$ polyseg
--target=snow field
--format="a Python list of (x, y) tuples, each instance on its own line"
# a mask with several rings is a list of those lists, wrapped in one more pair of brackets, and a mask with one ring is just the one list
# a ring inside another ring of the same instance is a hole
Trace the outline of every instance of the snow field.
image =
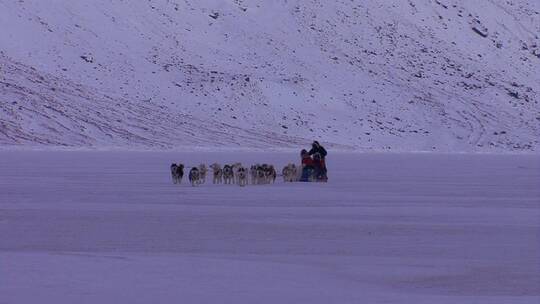
[(515, 155), (421, 154), (362, 154), (330, 153), (328, 160), (330, 183), (281, 183), (244, 187), (206, 184), (198, 187), (172, 185), (168, 168), (171, 162), (190, 164), (241, 161), (245, 164), (268, 162), (279, 167), (298, 158), (296, 153), (240, 153), (226, 152), (204, 153), (104, 152), (0, 152), (0, 302), (11, 303), (171, 303), (253, 303), (537, 303), (540, 299), (540, 188), (540, 160), (537, 156)]

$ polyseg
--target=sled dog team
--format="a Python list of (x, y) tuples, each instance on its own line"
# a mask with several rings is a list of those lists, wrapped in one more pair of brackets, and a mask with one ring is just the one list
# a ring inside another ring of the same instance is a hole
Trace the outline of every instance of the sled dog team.
[[(231, 165), (227, 164), (222, 167), (217, 162), (209, 166), (212, 171), (212, 180), (213, 184), (235, 184), (241, 186), (247, 186), (250, 180), (252, 185), (261, 184), (267, 184), (274, 183), (277, 177), (277, 173), (273, 165), (265, 164), (257, 164), (250, 167), (249, 169), (245, 167), (240, 163), (236, 163)], [(197, 167), (193, 167), (189, 170), (188, 179), (192, 186), (196, 186), (205, 183), (208, 170), (205, 164), (202, 164)], [(185, 165), (181, 164), (173, 164), (170, 166), (172, 179), (174, 184), (180, 184), (183, 178)]]
[[(250, 180), (252, 185), (257, 185), (274, 183), (277, 177), (277, 173), (273, 165), (267, 164), (258, 164), (252, 165), (249, 169), (245, 167), (240, 163), (236, 163), (231, 165), (227, 164), (222, 167), (217, 162), (209, 166), (212, 171), (212, 177), (213, 184), (235, 184), (241, 186), (247, 186)], [(325, 159), (327, 152), (317, 141), (314, 140), (311, 151), (301, 150), (301, 165), (298, 167), (292, 163), (287, 164), (283, 169), (281, 173), (284, 182), (297, 182), (295, 181), (307, 182), (318, 181), (327, 182), (327, 173)], [(197, 167), (193, 167), (189, 170), (188, 179), (192, 186), (196, 186), (205, 183), (208, 170), (206, 164), (201, 164)], [(170, 166), (173, 184), (180, 184), (183, 178), (185, 166), (182, 164), (173, 164)]]
[[(249, 182), (253, 185), (269, 184), (274, 183), (278, 175), (273, 165), (265, 164), (256, 164), (251, 166), (249, 170), (240, 163), (236, 163), (231, 165), (224, 165), (223, 169), (217, 162), (209, 166), (211, 170), (213, 184), (235, 184), (241, 186), (246, 186)], [(309, 166), (302, 166), (304, 170), (297, 166), (293, 163), (289, 163), (282, 169), (281, 174), (284, 182), (292, 182), (303, 181), (303, 178), (308, 179), (304, 181), (316, 181), (316, 177)], [(193, 167), (189, 170), (188, 179), (192, 186), (196, 186), (205, 183), (208, 170), (205, 164), (202, 164), (197, 167)], [(174, 184), (181, 184), (184, 174), (185, 165), (181, 164), (173, 164), (171, 166), (171, 171), (172, 179)], [(308, 177), (303, 176), (307, 170)]]

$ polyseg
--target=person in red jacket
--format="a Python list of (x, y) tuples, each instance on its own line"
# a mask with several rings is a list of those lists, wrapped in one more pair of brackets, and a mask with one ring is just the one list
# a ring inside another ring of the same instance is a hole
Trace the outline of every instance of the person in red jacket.
[(307, 151), (308, 150), (303, 149), (301, 152), (301, 157), (302, 165), (308, 166), (312, 166), (314, 165), (314, 161), (313, 160)]
[(315, 165), (314, 161), (310, 155), (309, 154), (307, 150), (303, 149), (301, 152), (301, 162), (302, 174), (300, 180), (302, 182), (306, 182), (310, 181), (311, 178), (315, 169)]

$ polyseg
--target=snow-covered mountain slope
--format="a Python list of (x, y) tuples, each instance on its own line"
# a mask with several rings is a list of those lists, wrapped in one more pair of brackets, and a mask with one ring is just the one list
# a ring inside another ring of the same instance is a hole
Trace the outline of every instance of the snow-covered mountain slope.
[(163, 0), (128, 1), (118, 0), (73, 1), (69, 0), (0, 0), (0, 144), (25, 146), (44, 145), (128, 147), (296, 147), (315, 138), (342, 148), (367, 149), (459, 151), (538, 151), (540, 132), (540, 2), (524, 0), (431, 0), (355, 1), (281, 0), (277, 1), (205, 0), (201, 1)]

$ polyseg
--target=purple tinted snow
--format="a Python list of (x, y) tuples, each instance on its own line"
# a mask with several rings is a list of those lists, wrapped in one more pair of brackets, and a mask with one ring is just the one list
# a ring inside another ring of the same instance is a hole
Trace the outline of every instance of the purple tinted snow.
[(330, 183), (296, 183), (241, 187), (207, 184), (194, 188), (185, 184), (178, 186), (171, 183), (168, 168), (171, 162), (184, 162), (187, 166), (207, 162), (271, 162), (279, 167), (297, 158), (296, 154), (230, 153), (49, 152), (1, 152), (0, 161), (0, 302), (15, 303), (143, 303), (154, 302), (299, 303), (537, 303), (540, 298), (540, 233), (540, 158), (536, 156), (502, 155), (384, 154), (331, 154), (328, 160)]

